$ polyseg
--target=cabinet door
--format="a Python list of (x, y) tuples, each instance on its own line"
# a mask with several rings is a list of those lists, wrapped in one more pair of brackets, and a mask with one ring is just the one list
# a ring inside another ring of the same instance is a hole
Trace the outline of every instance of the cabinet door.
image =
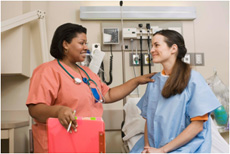
[(22, 75), (28, 77), (30, 76), (30, 42), (29, 29), (29, 25), (23, 25), (4, 32), (1, 35), (2, 38), (1, 43), (2, 44), (1, 49), (1, 74), (4, 75)]

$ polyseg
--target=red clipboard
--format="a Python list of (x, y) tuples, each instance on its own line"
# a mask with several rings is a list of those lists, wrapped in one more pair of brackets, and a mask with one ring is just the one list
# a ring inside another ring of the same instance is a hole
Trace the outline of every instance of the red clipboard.
[(105, 153), (105, 128), (104, 123), (101, 117), (76, 117), (78, 126), (77, 128), (77, 132), (72, 131), (72, 133), (67, 132), (67, 130), (62, 126), (57, 118), (50, 118), (47, 120), (48, 134), (48, 152), (51, 153)]

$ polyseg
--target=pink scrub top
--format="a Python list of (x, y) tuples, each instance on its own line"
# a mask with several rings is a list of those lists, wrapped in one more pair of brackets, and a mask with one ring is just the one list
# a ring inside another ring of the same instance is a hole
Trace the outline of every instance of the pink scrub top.
[[(76, 116), (87, 117), (101, 117), (103, 113), (103, 107), (101, 103), (96, 103), (91, 91), (88, 85), (83, 82), (80, 84), (76, 84), (72, 78), (64, 71), (58, 63), (56, 59), (55, 60), (42, 64), (35, 69), (31, 78), (30, 83), (29, 92), (27, 100), (26, 105), (43, 103), (50, 106), (55, 105), (60, 105), (67, 106), (71, 108), (76, 111)], [(43, 152), (48, 153), (47, 131), (46, 124), (39, 122), (35, 120), (35, 124), (32, 125), (33, 136), (34, 146), (34, 152), (36, 153)], [(93, 80), (97, 83), (98, 87), (101, 91), (103, 96), (108, 92), (109, 88), (106, 84), (101, 81), (100, 78), (87, 67), (81, 66), (88, 74), (92, 80)], [(70, 74), (74, 77), (82, 78), (81, 76), (88, 78), (84, 72), (80, 68), (81, 75), (73, 70), (68, 66), (61, 62), (60, 62)], [(95, 84), (91, 83), (90, 87), (95, 88)]]

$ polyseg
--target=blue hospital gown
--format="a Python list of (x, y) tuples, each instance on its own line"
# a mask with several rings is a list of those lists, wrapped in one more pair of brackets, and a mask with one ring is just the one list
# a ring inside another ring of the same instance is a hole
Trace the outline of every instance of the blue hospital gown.
[[(148, 84), (146, 91), (144, 95), (138, 103), (137, 106), (140, 108), (142, 116), (147, 119), (148, 139), (151, 147), (159, 148), (165, 145), (171, 141), (175, 138), (191, 123), (190, 119), (194, 117), (201, 116), (211, 112), (221, 105), (213, 93), (200, 73), (192, 70), (189, 82), (187, 86), (181, 94), (174, 95), (167, 99), (162, 96), (161, 92), (163, 88), (168, 77), (158, 73), (151, 78), (156, 81)], [(211, 152), (211, 128), (210, 113), (208, 121), (204, 122), (203, 129), (200, 133), (189, 142), (183, 146), (169, 153), (207, 153)], [(143, 151), (144, 145), (144, 136), (139, 139), (130, 152), (133, 153), (139, 153)]]

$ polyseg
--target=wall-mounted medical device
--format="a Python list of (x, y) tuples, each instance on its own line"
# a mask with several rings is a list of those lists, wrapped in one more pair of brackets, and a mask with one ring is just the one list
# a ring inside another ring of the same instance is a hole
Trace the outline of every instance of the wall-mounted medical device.
[(103, 44), (119, 44), (119, 28), (103, 28)]
[[(123, 28), (123, 38), (126, 39), (140, 39), (141, 34), (142, 35), (142, 39), (148, 39), (148, 35), (151, 40), (151, 36), (158, 31), (159, 31), (163, 29), (158, 26), (152, 26), (148, 25), (148, 29), (146, 28), (140, 27), (136, 28), (132, 27), (127, 28)], [(179, 29), (178, 26), (177, 28)]]
[(122, 30), (123, 34), (123, 38), (126, 39), (136, 39), (137, 37), (137, 28), (123, 28), (123, 32)]
[(91, 62), (89, 64), (89, 68), (96, 74), (98, 73), (102, 62), (105, 55), (106, 54), (102, 51), (101, 50), (100, 43), (96, 43), (92, 44), (91, 60)]
[[(140, 67), (140, 75), (144, 74), (148, 72), (152, 72), (152, 66), (154, 65), (152, 61), (152, 57), (150, 52), (152, 47), (151, 42), (152, 37), (156, 32), (161, 30), (164, 29), (172, 29), (177, 31), (182, 34), (182, 27), (183, 25), (181, 21), (151, 21), (147, 20), (149, 21), (129, 21), (125, 22), (123, 26), (120, 22), (102, 22), (101, 25), (102, 36), (103, 36), (103, 32), (104, 34), (107, 28), (108, 29), (112, 27), (116, 27), (120, 29), (119, 36), (118, 34), (120, 40), (119, 44), (110, 44), (110, 45), (103, 43), (105, 38), (102, 37), (102, 44), (101, 45), (102, 50), (108, 54), (110, 54), (107, 52), (111, 52), (111, 56), (109, 57), (112, 57), (112, 51), (120, 51), (130, 52), (128, 59), (126, 56), (125, 61), (129, 60), (130, 62), (130, 67), (131, 65), (135, 71), (135, 67)], [(105, 67), (110, 67), (113, 65), (106, 64)], [(148, 71), (143, 67), (148, 66)], [(108, 61), (104, 61), (104, 63), (108, 63)], [(111, 60), (110, 59), (110, 64), (112, 64)], [(105, 72), (106, 75), (109, 72)], [(111, 39), (110, 37), (106, 39)], [(103, 70), (102, 66), (101, 69)], [(123, 52), (122, 53), (123, 56)]]
[(106, 81), (105, 77), (104, 68), (104, 64), (103, 61), (101, 65), (102, 73), (102, 81), (108, 85), (110, 85), (111, 84), (113, 80), (112, 73), (113, 56), (112, 50), (112, 46), (117, 44), (118, 46), (119, 42), (119, 28), (109, 27), (104, 27), (103, 30), (103, 44), (106, 45), (110, 45), (110, 53), (111, 51), (110, 59), (109, 74), (110, 78), (109, 81)]

